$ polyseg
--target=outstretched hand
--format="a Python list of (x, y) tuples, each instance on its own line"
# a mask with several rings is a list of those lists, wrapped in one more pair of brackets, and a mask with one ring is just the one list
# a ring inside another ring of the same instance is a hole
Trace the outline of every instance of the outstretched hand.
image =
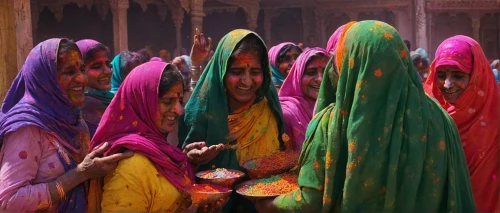
[(194, 37), (194, 43), (191, 49), (190, 57), (191, 59), (192, 66), (200, 66), (209, 53), (211, 49), (212, 45), (212, 41), (210, 37), (209, 36), (207, 40), (203, 33), (202, 33), (197, 29), (196, 29)]

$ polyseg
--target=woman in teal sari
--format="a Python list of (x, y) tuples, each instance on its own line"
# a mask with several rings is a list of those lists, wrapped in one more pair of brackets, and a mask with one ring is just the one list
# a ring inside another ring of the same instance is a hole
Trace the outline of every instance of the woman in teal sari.
[(120, 86), (123, 82), (126, 76), (136, 67), (142, 64), (142, 60), (141, 56), (137, 53), (128, 51), (124, 51), (119, 54), (115, 56), (111, 63), (111, 68), (113, 73), (111, 81), (111, 93), (115, 94), (118, 90)]
[[(410, 56), (404, 43), (395, 29), (389, 25), (378, 21), (365, 21), (357, 23), (351, 22), (346, 26), (337, 49), (335, 59), (340, 74), (336, 95), (336, 103), (318, 103), (318, 113), (309, 125), (300, 158), (299, 189), (273, 199), (258, 201), (256, 207), (262, 212), (410, 212), (474, 212), (475, 208), (465, 159), (457, 129), (453, 121), (437, 103), (425, 95), (421, 81), (410, 60)], [(333, 96), (332, 91), (325, 91), (325, 84), (332, 84), (325, 79), (322, 84), (319, 96)], [(331, 69), (324, 74), (332, 74)]]
[[(199, 171), (217, 168), (240, 170), (240, 165), (249, 160), (273, 154), (286, 146), (283, 139), (284, 131), (283, 117), (277, 93), (271, 82), (271, 73), (265, 45), (261, 38), (256, 33), (246, 30), (234, 30), (221, 39), (217, 47), (214, 55), (208, 64), (197, 83), (192, 95), (185, 108), (185, 116), (179, 120), (179, 141), (184, 142), (184, 146), (195, 142), (204, 141), (203, 147), (199, 147), (201, 151), (217, 150), (214, 155), (209, 155), (209, 158), (192, 155), (186, 150), (189, 159), (192, 164), (199, 165)], [(225, 208), (229, 212), (230, 205)]]

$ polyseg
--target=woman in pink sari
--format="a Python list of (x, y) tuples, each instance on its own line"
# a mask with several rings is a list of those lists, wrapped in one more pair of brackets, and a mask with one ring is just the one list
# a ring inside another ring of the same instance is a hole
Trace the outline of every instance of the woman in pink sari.
[(471, 38), (464, 36), (455, 36), (445, 40), (438, 48), (436, 52), (436, 58), (431, 65), (429, 76), (424, 86), (426, 93), (435, 98), (450, 115), (457, 125), (465, 154), (471, 178), (472, 189), (476, 206), (478, 212), (498, 212), (498, 154), (499, 120), (498, 88), (490, 66), (486, 57), (479, 44)]
[(279, 97), (283, 112), (286, 133), (290, 136), (291, 140), (292, 148), (299, 150), (301, 149), (307, 127), (313, 115), (313, 110), (319, 91), (323, 76), (323, 72), (330, 56), (326, 50), (319, 48), (311, 48), (304, 51), (297, 59), (291, 68), (289, 74), (285, 80), (279, 93)]

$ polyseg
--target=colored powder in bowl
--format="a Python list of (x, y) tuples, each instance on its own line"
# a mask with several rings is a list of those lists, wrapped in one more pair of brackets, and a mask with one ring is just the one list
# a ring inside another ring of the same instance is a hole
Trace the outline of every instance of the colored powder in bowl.
[(231, 190), (226, 188), (214, 185), (206, 184), (193, 184), (189, 189), (191, 196), (191, 198), (192, 202), (197, 203), (201, 203), (205, 201), (207, 201), (214, 197), (213, 195), (218, 194), (230, 192)]
[(248, 171), (251, 178), (260, 178), (281, 173), (292, 168), (298, 164), (298, 159), (301, 152), (279, 152), (272, 155), (259, 158), (248, 161), (243, 164), (243, 168), (244, 168)]
[(214, 170), (209, 170), (200, 175), (200, 178), (209, 179), (229, 179), (238, 178), (242, 176), (241, 174), (234, 172), (228, 170), (224, 168), (218, 168)]
[(281, 176), (274, 176), (270, 178), (258, 180), (251, 184), (245, 185), (238, 189), (237, 192), (243, 195), (255, 197), (277, 196), (288, 193), (298, 188), (297, 176), (287, 175)]

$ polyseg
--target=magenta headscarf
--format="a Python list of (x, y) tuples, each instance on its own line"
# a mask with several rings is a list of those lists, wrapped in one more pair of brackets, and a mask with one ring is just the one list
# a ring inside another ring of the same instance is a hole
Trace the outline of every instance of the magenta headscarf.
[(302, 53), (297, 59), (291, 68), (289, 74), (285, 80), (279, 92), (279, 97), (283, 112), (285, 126), (285, 130), (295, 144), (296, 149), (300, 150), (304, 141), (307, 127), (313, 116), (313, 111), (314, 105), (309, 103), (303, 96), (301, 87), (302, 83), (302, 78), (308, 61), (316, 54), (322, 54), (328, 57), (330, 57), (329, 53), (325, 50), (321, 48), (309, 48)]
[(76, 42), (77, 45), (82, 55), (82, 59), (85, 60), (87, 53), (91, 50), (97, 45), (101, 44), (100, 42), (90, 39), (84, 39)]
[(123, 148), (128, 149), (146, 156), (156, 167), (159, 172), (172, 184), (180, 191), (183, 191), (194, 182), (194, 176), (185, 154), (178, 148), (169, 144), (158, 128), (155, 121), (159, 114), (159, 97), (158, 99), (160, 79), (163, 71), (167, 66), (174, 66), (163, 62), (147, 62), (137, 67), (127, 76), (117, 92), (115, 97), (109, 105), (102, 118), (91, 144), (91, 150), (105, 142), (110, 142), (111, 148), (104, 154), (107, 156), (118, 152)]
[(444, 41), (438, 48), (436, 52), (436, 56), (439, 56), (439, 60), (436, 60), (435, 68), (444, 65), (454, 65), (459, 67), (463, 71), (469, 74), (472, 72), (473, 65), (473, 61), (471, 45), (459, 36), (455, 36)]
[(330, 53), (328, 54), (334, 54), (336, 50), (338, 45), (338, 41), (340, 40), (340, 37), (342, 34), (346, 25), (343, 25), (337, 29), (332, 35), (329, 39), (327, 44), (327, 48), (326, 51)]

